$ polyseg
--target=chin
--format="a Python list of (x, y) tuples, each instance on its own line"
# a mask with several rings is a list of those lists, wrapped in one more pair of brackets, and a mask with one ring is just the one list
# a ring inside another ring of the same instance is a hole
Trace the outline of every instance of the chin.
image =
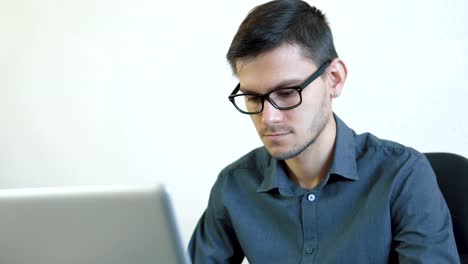
[(266, 146), (265, 146), (270, 155), (274, 158), (280, 160), (285, 160), (293, 158), (299, 154), (295, 149), (281, 149), (273, 147), (274, 148), (270, 148)]

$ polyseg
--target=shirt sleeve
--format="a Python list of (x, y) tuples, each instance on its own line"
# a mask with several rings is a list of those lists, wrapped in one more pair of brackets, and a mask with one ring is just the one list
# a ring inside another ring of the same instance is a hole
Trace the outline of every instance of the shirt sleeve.
[(241, 263), (244, 257), (244, 254), (239, 244), (228, 215), (223, 204), (223, 188), (225, 185), (221, 174), (211, 191), (207, 208), (201, 217), (191, 237), (188, 248), (190, 257), (193, 264), (208, 263)]
[(437, 182), (436, 177), (429, 163), (422, 153), (414, 163), (404, 178), (402, 178), (393, 193), (391, 206), (393, 238), (400, 263), (460, 263), (454, 238), (450, 212), (439, 188)]

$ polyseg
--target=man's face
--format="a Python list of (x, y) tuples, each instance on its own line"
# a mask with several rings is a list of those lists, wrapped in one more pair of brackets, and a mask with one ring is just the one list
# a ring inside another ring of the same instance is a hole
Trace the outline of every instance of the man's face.
[[(292, 158), (300, 154), (315, 141), (327, 124), (332, 113), (331, 106), (331, 98), (327, 86), (326, 78), (317, 78), (302, 93), (302, 104), (292, 110), (279, 110), (275, 108), (265, 99), (263, 112), (251, 116), (252, 120), (261, 139), (268, 152), (275, 158), (284, 160)], [(253, 60), (237, 61), (236, 66), (240, 81), (241, 92), (249, 91), (260, 94), (264, 94), (274, 89), (287, 87), (298, 86), (318, 68), (312, 61), (304, 56), (299, 45), (283, 45), (278, 48), (260, 55)], [(326, 75), (325, 71), (322, 76)]]

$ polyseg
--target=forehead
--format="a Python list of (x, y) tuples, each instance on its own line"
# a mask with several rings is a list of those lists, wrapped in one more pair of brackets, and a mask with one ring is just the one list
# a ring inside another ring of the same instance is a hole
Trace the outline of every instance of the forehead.
[[(236, 63), (236, 69), (239, 77), (241, 89), (246, 89), (252, 91), (265, 91), (286, 80), (298, 80), (298, 82), (305, 79), (308, 76), (316, 69), (316, 67), (312, 60), (304, 56), (303, 50), (297, 45), (286, 44), (277, 48), (259, 55), (253, 59), (239, 60)], [(300, 83), (295, 83), (291, 85), (299, 84)]]

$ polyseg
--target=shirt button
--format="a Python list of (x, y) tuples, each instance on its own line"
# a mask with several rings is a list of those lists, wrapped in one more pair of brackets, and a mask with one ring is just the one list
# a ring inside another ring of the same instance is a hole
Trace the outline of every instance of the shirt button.
[(309, 201), (313, 202), (316, 198), (314, 194), (309, 194), (307, 198)]
[(312, 248), (306, 248), (305, 252), (308, 254), (312, 254), (314, 251), (314, 249)]

